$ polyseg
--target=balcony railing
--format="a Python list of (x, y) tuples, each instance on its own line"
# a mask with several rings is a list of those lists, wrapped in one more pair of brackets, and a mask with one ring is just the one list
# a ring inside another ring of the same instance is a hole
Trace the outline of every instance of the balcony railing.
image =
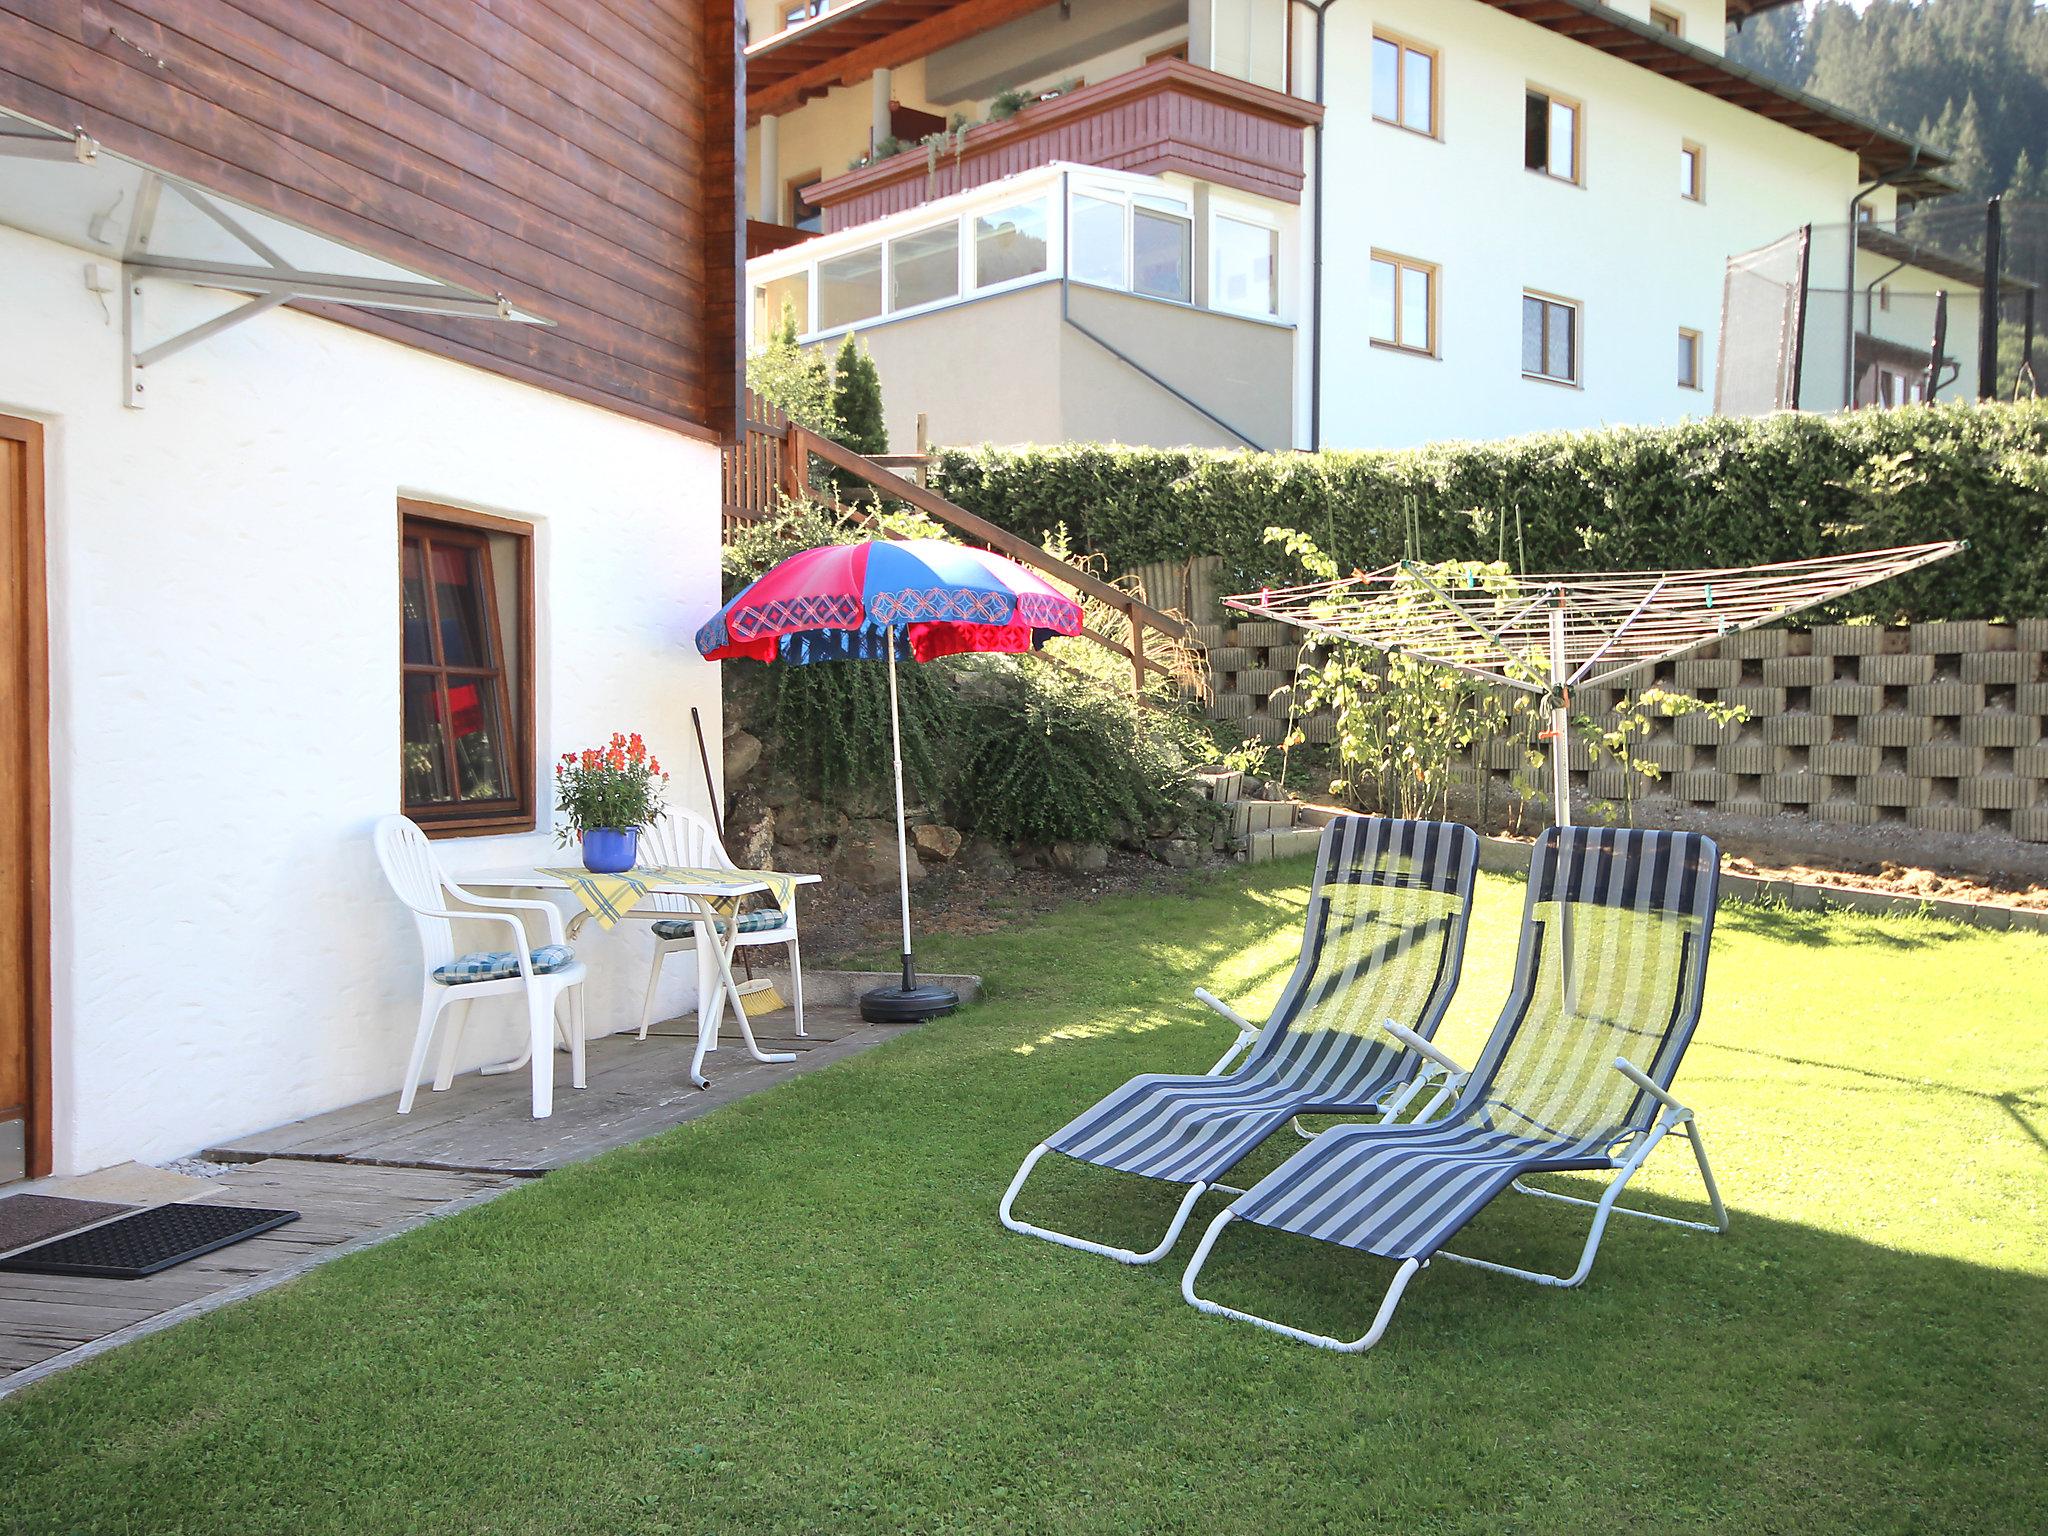
[(804, 192), (805, 201), (823, 209), (827, 231), (842, 230), (1057, 161), (1149, 174), (1173, 173), (1268, 198), (1298, 204), (1303, 180), (1303, 129), (1319, 122), (1323, 109), (1317, 104), (1173, 59), (1162, 59), (1130, 72), (1026, 108), (1007, 120), (971, 127), (957, 146), (934, 154), (921, 146), (818, 183)]

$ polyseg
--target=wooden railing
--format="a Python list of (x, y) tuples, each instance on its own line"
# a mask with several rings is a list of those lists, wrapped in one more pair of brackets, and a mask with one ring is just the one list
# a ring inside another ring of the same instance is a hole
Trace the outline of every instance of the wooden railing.
[(865, 483), (882, 497), (905, 503), (947, 525), (966, 542), (994, 551), (1035, 570), (1051, 581), (1115, 610), (1127, 622), (1128, 642), (1087, 625), (1083, 636), (1129, 663), (1134, 694), (1142, 698), (1151, 676), (1174, 680), (1174, 671), (1147, 653), (1147, 631), (1186, 646), (1193, 639), (1187, 624), (1085, 570), (960, 507), (918, 482), (789, 420), (785, 413), (748, 391), (745, 428), (738, 444), (725, 455), (725, 529), (773, 512), (782, 499), (809, 495), (812, 458)]
[(803, 495), (807, 487), (807, 466), (791, 437), (789, 417), (780, 408), (748, 389), (744, 396), (744, 417), (738, 442), (724, 454), (722, 522), (728, 535), (735, 525), (772, 513), (783, 498)]

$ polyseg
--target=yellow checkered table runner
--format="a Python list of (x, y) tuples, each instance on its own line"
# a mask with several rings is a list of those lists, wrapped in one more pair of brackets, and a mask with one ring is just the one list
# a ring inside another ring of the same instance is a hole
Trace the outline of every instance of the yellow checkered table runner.
[[(538, 872), (560, 879), (574, 892), (588, 913), (604, 928), (611, 928), (652, 892), (665, 885), (690, 885), (704, 892), (724, 889), (744, 894), (749, 887), (765, 887), (774, 904), (784, 912), (793, 910), (796, 878), (782, 872), (661, 866), (636, 868), (618, 873), (596, 873), (577, 867), (544, 867)], [(727, 913), (737, 909), (739, 894), (711, 902), (715, 909)]]

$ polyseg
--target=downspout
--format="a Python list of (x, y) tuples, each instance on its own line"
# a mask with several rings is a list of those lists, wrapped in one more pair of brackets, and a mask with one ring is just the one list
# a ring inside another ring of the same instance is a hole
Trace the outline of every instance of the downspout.
[(1917, 170), (1921, 152), (1917, 144), (1912, 147), (1912, 157), (1907, 164), (1887, 172), (1861, 187), (1850, 199), (1847, 216), (1844, 299), (1845, 333), (1843, 371), (1845, 411), (1854, 408), (1855, 380), (1856, 299), (1857, 291), (1856, 273), (1859, 243), (1857, 214), (1865, 199), (1881, 188), (1902, 179)]
[[(1322, 398), (1324, 253), (1324, 204), (1323, 200), (1326, 118), (1314, 126), (1314, 162), (1311, 180), (1312, 215), (1311, 220), (1311, 281), (1309, 337), (1310, 359), (1310, 451), (1320, 451), (1322, 444), (1321, 410)], [(1313, 102), (1325, 107), (1326, 13), (1338, 0), (1291, 0), (1313, 13), (1315, 24)]]
[(1062, 323), (1092, 342), (1190, 409), (1255, 451), (1264, 451), (1264, 445), (1201, 404), (1080, 321), (1073, 318), (1070, 311), (1070, 264), (1071, 240), (1066, 231), (1070, 204), (1067, 173), (1063, 173), (1061, 180), (1061, 229), (1067, 249), (1061, 252), (1060, 293)]

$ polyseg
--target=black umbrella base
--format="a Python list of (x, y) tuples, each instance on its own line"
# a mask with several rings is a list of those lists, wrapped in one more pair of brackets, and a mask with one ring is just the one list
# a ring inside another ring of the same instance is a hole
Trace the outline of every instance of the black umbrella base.
[(959, 996), (952, 989), (926, 984), (920, 984), (908, 987), (896, 986), (873, 989), (860, 997), (860, 1015), (866, 1022), (903, 1024), (916, 1023), (953, 1013), (959, 1005)]

